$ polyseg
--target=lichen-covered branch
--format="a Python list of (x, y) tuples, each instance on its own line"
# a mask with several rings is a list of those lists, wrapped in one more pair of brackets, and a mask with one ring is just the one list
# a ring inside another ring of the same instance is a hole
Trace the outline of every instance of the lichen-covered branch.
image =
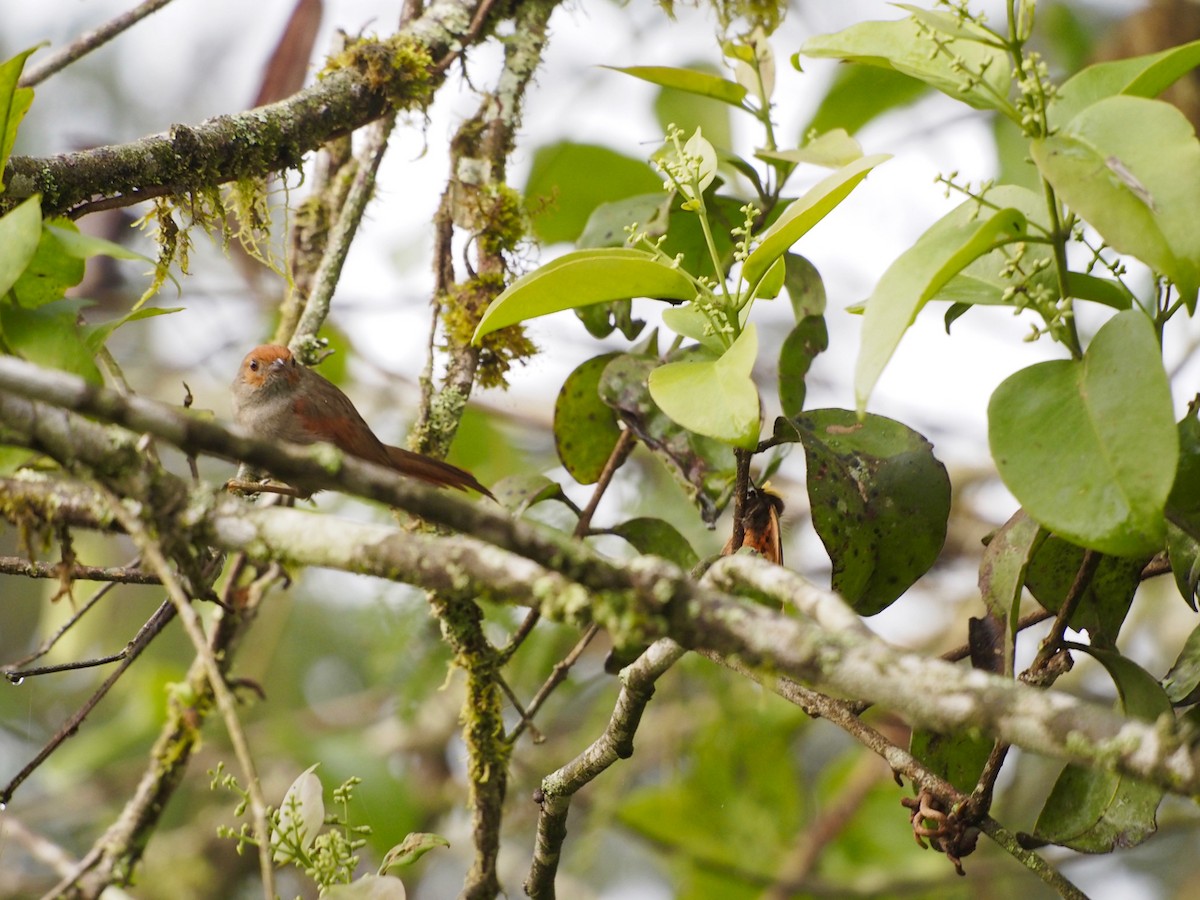
[(621, 673), (623, 686), (606, 730), (572, 761), (544, 778), (535, 798), (540, 807), (531, 867), (524, 885), (527, 895), (534, 898), (553, 898), (555, 894), (555, 878), (566, 833), (566, 820), (573, 795), (619, 760), (629, 758), (633, 752), (633, 740), (646, 707), (653, 695), (655, 682), (687, 651), (673, 640), (661, 638)]
[[(404, 508), (443, 526), (467, 533), (556, 572), (584, 590), (544, 593), (538, 603), (545, 616), (579, 623), (593, 618), (618, 632), (633, 620), (647, 634), (672, 637), (682, 645), (740, 659), (752, 668), (783, 675), (825, 691), (861, 698), (900, 712), (915, 725), (949, 732), (970, 728), (1038, 753), (1141, 778), (1181, 794), (1200, 793), (1200, 752), (1174, 720), (1151, 723), (1126, 718), (1105, 707), (1055, 691), (1040, 691), (982, 672), (896, 650), (869, 634), (822, 627), (699, 584), (668, 562), (644, 556), (620, 565), (553, 531), (511, 519), (485, 503), (472, 504), (398, 478), (391, 472), (343, 456), (332, 448), (277, 446), (141, 398), (121, 396), (10, 358), (0, 358), (0, 411), (10, 434), (28, 432), (30, 446), (55, 449), (68, 461), (99, 453), (89, 464), (141, 466), (112, 445), (110, 431), (64, 411), (12, 396), (13, 390), (57, 401), (156, 435), (190, 452), (213, 452), (261, 466), (305, 486), (330, 487)], [(177, 529), (186, 537), (216, 514), (196, 497), (178, 505)], [(425, 576), (419, 571), (378, 573), (423, 585)], [(337, 522), (328, 533), (348, 533), (349, 523)], [(255, 535), (248, 529), (245, 547), (253, 551)], [(150, 481), (167, 498), (174, 490)], [(487, 585), (463, 584), (464, 589), (486, 591)], [(753, 559), (736, 565), (770, 565)], [(359, 572), (360, 563), (344, 565)]]
[(153, 197), (182, 193), (299, 167), (306, 154), (395, 110), (421, 109), (428, 103), (450, 64), (467, 47), (485, 37), (495, 23), (488, 0), (434, 0), (422, 17), (389, 38), (360, 40), (330, 62), (318, 81), (286, 100), (236, 114), (218, 116), (196, 125), (175, 125), (168, 131), (122, 145), (107, 146), (46, 158), (12, 157), (2, 177), (7, 190), (0, 196), (0, 214), (32, 194), (41, 194), (44, 213), (77, 216), (95, 208), (131, 205)]

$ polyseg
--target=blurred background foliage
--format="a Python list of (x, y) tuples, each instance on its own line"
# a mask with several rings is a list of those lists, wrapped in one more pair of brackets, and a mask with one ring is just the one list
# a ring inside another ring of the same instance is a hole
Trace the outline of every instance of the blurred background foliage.
[[(558, 893), (571, 898), (759, 898), (783, 875), (804, 886), (794, 896), (1039, 897), (1047, 888), (985, 841), (960, 880), (940, 855), (919, 850), (887, 767), (832, 727), (698, 658), (688, 658), (661, 681), (631, 758), (581, 793), (574, 805)], [(353, 774), (363, 779), (351, 817), (374, 830), (366, 857), (376, 858), (410, 831), (437, 831), (452, 842), (404, 873), (411, 897), (434, 900), (456, 894), (470, 856), (459, 713), (462, 685), (420, 593), (388, 582), (308, 570), (266, 604), (235, 673), (262, 686), (265, 701), (248, 696), (244, 716), (269, 799), (277, 802), (296, 775), (316, 761), (327, 791)], [(674, 22), (645, 1), (618, 6), (595, 0), (558, 10), (546, 68), (530, 103), (517, 173), (543, 244), (576, 240), (596, 203), (655, 190), (659, 180), (643, 162), (667, 122), (738, 142), (727, 107), (668, 90), (656, 91), (592, 64), (717, 64), (712, 13), (681, 6)], [(291, 3), (178, 4), (40, 88), (17, 152), (35, 155), (124, 140), (248, 105)], [(409, 421), (427, 328), (429, 215), (444, 177), (445, 138), (472, 100), (464, 80), (434, 106), (429, 123), (410, 121), (384, 169), (370, 227), (353, 252), (331, 323), (338, 353), (321, 371), (347, 389), (382, 435), (397, 440)], [(115, 816), (140, 774), (172, 686), (192, 655), (178, 628), (169, 628), (10, 806), (23, 823), (77, 853)], [(282, 285), (233, 246), (226, 251), (197, 237), (190, 276), (181, 280), (186, 312), (123, 330), (111, 344), (133, 384), (151, 396), (179, 403), (185, 379), (201, 406), (227, 417), (226, 387), (244, 350), (265, 336)], [(978, 120), (946, 119), (946, 107), (909, 78), (879, 69), (806, 63), (806, 75), (789, 74), (794, 103), (780, 114), (797, 135), (843, 126), (870, 148), (971, 165), (970, 176), (1020, 181), (1025, 146), (1002, 118), (981, 136)], [(902, 409), (946, 453), (956, 491), (950, 538), (937, 569), (875, 626), (905, 646), (936, 653), (961, 643), (967, 617), (979, 610), (974, 580), (980, 537), (1006, 519), (1013, 506), (990, 472), (978, 421), (956, 421), (952, 402), (933, 395)], [(516, 375), (511, 390), (476, 397), (451, 457), (489, 483), (506, 474), (542, 472), (568, 483), (555, 458), (547, 399), (595, 346), (574, 320), (540, 324), (534, 338), (549, 351)], [(145, 900), (256, 896), (256, 863), (216, 836), (218, 824), (233, 824), (234, 797), (210, 786), (205, 770), (232, 756), (220, 726), (214, 724), (129, 893)], [(604, 727), (619, 685), (601, 669), (607, 646), (595, 644), (536, 720), (544, 743), (521, 742), (514, 757), (501, 870), (511, 897), (520, 892), (537, 812), (531, 796), (543, 776), (571, 758)], [(1148, 3), (1065, 0), (1038, 4), (1039, 48), (1062, 76), (1091, 61), (1148, 52), (1200, 37), (1200, 5), (1182, 0)], [(1160, 839), (1110, 858), (1047, 854), (1096, 897), (1186, 897), (1198, 892), (1196, 811), (1170, 797), (1160, 812)], [(35, 678), (0, 691), (0, 777), (9, 778), (96, 688), (103, 668)], [(670, 477), (648, 455), (626, 470), (602, 508), (601, 521), (651, 512), (671, 520), (703, 554), (720, 548), (726, 524), (707, 532)], [(24, 656), (96, 588), (77, 582), (73, 597), (50, 602), (56, 584), (5, 576), (0, 611), (0, 662)], [(121, 586), (58, 645), (55, 662), (118, 652), (162, 599), (157, 588)], [(62, 43), (124, 5), (54, 1), (1, 10), (0, 55), (7, 57), (41, 39)], [(890, 12), (874, 0), (834, 4), (795, 0), (773, 42), (783, 61), (805, 37)], [(894, 252), (842, 239), (841, 255), (816, 256), (835, 308), (857, 302)], [(1153, 582), (1142, 591), (1165, 593), (1134, 624), (1127, 653), (1173, 660), (1187, 610)], [(544, 621), (505, 673), (518, 696), (531, 696), (578, 635)], [(1059, 766), (1027, 759), (1003, 785), (996, 814), (1016, 827), (1030, 827)], [(125, 311), (145, 286), (140, 264), (104, 260), (81, 291), (104, 309)], [(0, 824), (0, 897), (33, 897), (53, 881)], [(847, 323), (814, 371), (815, 390), (848, 406), (854, 324)], [(334, 25), (353, 31), (397, 14), (392, 3), (327, 3), (318, 58)], [(785, 559), (819, 582), (829, 565), (808, 528), (786, 529)], [(122, 565), (133, 553), (123, 539), (79, 535), (74, 551), (90, 565)], [(80, 224), (151, 253), (125, 211), (91, 216)], [(785, 465), (774, 479), (796, 521), (804, 520), (799, 468)], [(1200, 122), (1200, 83), (1193, 72), (1168, 97)], [(321, 510), (366, 519), (387, 512), (336, 496), (320, 496)], [(898, 227), (897, 244), (909, 241), (933, 219), (919, 204)], [(518, 612), (489, 607), (488, 624), (497, 639), (517, 625)], [(1100, 684), (1083, 661), (1068, 683), (1086, 694)], [(903, 724), (877, 712), (871, 722), (905, 744)], [(21, 534), (0, 531), (0, 554), (25, 553)], [(202, 475), (216, 482), (232, 474), (222, 464), (201, 460)], [(279, 208), (303, 195), (302, 185), (277, 186)], [(286, 897), (311, 890), (285, 874), (279, 890)], [(909, 188), (922, 196), (939, 190), (926, 180)], [(38, 559), (58, 558), (51, 545), (33, 548)]]

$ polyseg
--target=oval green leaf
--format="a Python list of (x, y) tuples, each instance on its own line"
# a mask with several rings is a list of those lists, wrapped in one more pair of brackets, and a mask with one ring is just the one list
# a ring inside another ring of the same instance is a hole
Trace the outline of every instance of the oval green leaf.
[(618, 248), (600, 248), (569, 253), (516, 280), (490, 304), (476, 330), (473, 340), (477, 342), (485, 335), (512, 324), (536, 317), (592, 304), (637, 297), (682, 300), (692, 300), (696, 295), (696, 287), (688, 276), (650, 254), (639, 250)]
[(932, 446), (922, 435), (891, 419), (871, 414), (860, 420), (852, 410), (822, 409), (777, 422), (776, 434), (789, 427), (805, 448), (808, 490), (814, 527), (829, 553), (833, 568), (832, 587), (861, 615), (874, 615), (889, 606), (934, 564), (945, 541), (950, 505), (950, 482), (944, 466), (933, 456)]
[(1153, 326), (1140, 309), (1118, 313), (1095, 335), (1082, 360), (1044, 362), (1019, 371), (1002, 383), (991, 397), (988, 413), (990, 447), (1002, 479), (1028, 513), (1044, 526), (1074, 543), (1117, 556), (1136, 556), (1161, 550), (1165, 536), (1164, 509), (1175, 475), (1180, 450), (1170, 392)]
[(564, 382), (556, 400), (553, 427), (556, 448), (560, 461), (578, 483), (588, 485), (597, 482), (621, 434), (616, 414), (599, 396), (598, 385), (605, 368), (619, 354), (609, 353), (589, 359), (574, 370)]
[(619, 536), (632, 545), (639, 553), (655, 555), (671, 561), (685, 571), (691, 570), (699, 561), (698, 555), (684, 536), (671, 524), (659, 518), (647, 517), (638, 517), (621, 523), (611, 528), (611, 533)]
[(757, 339), (755, 325), (749, 325), (720, 358), (713, 360), (671, 362), (656, 368), (649, 375), (648, 386), (652, 399), (668, 417), (686, 429), (744, 449), (753, 449), (758, 443), (760, 427), (759, 395), (751, 374), (757, 355)]

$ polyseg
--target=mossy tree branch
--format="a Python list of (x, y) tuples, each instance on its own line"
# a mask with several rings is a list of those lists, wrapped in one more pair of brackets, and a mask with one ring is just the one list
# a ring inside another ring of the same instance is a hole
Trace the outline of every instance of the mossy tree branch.
[(332, 60), (317, 82), (285, 100), (236, 114), (218, 116), (196, 125), (175, 125), (168, 131), (121, 145), (107, 146), (44, 158), (13, 156), (2, 175), (6, 189), (0, 196), (0, 215), (31, 195), (41, 194), (44, 214), (75, 217), (97, 209), (127, 206), (155, 197), (180, 194), (299, 167), (306, 154), (393, 111), (423, 110), (463, 50), (487, 36), (500, 16), (489, 0), (434, 0), (421, 17), (392, 36), (381, 39), (363, 39)]

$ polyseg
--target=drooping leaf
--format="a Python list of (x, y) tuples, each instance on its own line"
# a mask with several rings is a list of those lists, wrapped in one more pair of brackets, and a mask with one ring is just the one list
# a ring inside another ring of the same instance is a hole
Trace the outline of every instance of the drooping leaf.
[(785, 339), (781, 348), (778, 367), (779, 401), (784, 415), (789, 417), (797, 415), (802, 411), (806, 394), (806, 376), (815, 357), (828, 348), (828, 332), (823, 315), (805, 316), (799, 321)]
[(990, 447), (1003, 481), (1033, 518), (1071, 542), (1117, 556), (1135, 557), (1160, 550), (1165, 537), (1164, 508), (1174, 479), (1179, 450), (1169, 388), (1153, 326), (1140, 309), (1118, 313), (1096, 333), (1082, 360), (1044, 362), (1019, 371), (1002, 383), (993, 394), (988, 410)]
[[(1031, 559), (1047, 537), (1047, 532), (1019, 509), (991, 538), (987, 546), (980, 566), (978, 582), (982, 598), (990, 618), (1002, 626), (1003, 643), (999, 650), (999, 667), (988, 669), (1011, 677), (1013, 670), (1013, 654), (1020, 603)], [(976, 648), (972, 645), (973, 662)]]
[(738, 447), (751, 449), (758, 444), (760, 429), (760, 406), (757, 388), (751, 376), (758, 349), (756, 327), (751, 323), (719, 358), (671, 362), (654, 369), (647, 378), (650, 395), (663, 412), (684, 428)]
[(866, 305), (860, 350), (855, 377), (856, 402), (860, 412), (865, 410), (870, 395), (881, 373), (907, 330), (923, 306), (937, 295), (950, 280), (976, 259), (993, 251), (999, 244), (1013, 239), (1024, 230), (1027, 218), (1017, 209), (1009, 207), (975, 218), (976, 205), (970, 200), (934, 224), (884, 272)]
[(861, 615), (874, 615), (890, 605), (933, 565), (945, 541), (950, 504), (950, 482), (944, 467), (934, 456), (929, 441), (897, 421), (870, 414), (860, 420), (852, 410), (823, 409), (776, 421), (776, 438), (799, 440), (805, 448), (808, 490), (814, 526), (829, 554), (833, 567), (833, 588)]
[(890, 154), (876, 154), (856, 160), (824, 178), (786, 208), (777, 220), (760, 236), (760, 240), (743, 265), (742, 276), (749, 285), (755, 285), (775, 261), (787, 251), (806, 233), (838, 205), (866, 176), (873, 168), (890, 158)]
[(1193, 312), (1200, 281), (1200, 224), (1193, 212), (1200, 207), (1200, 144), (1189, 121), (1177, 108), (1159, 101), (1127, 96), (1114, 96), (1086, 107), (1054, 134), (1031, 144), (1032, 156), (1042, 174), (1068, 206), (1092, 225), (1115, 251), (1132, 255), (1173, 281)]
[(682, 300), (690, 300), (696, 295), (696, 287), (686, 275), (647, 252), (632, 249), (604, 248), (569, 253), (516, 280), (490, 304), (475, 332), (474, 340), (506, 326), (535, 317), (591, 304), (636, 297)]
[(599, 398), (598, 385), (605, 368), (618, 354), (610, 353), (594, 357), (577, 367), (565, 380), (556, 399), (553, 428), (557, 453), (562, 464), (579, 484), (596, 484), (622, 433), (615, 412)]
[[(1132, 847), (1144, 841), (1156, 831), (1156, 812), (1164, 792), (1162, 788), (1107, 771), (1068, 765), (1062, 772), (1038, 818), (1034, 832), (1039, 838), (1086, 853), (1107, 853), (1118, 847)], [(1152, 723), (1162, 715), (1173, 715), (1170, 702), (1159, 683), (1133, 662), (1113, 651), (1071, 644), (1071, 649), (1086, 652), (1103, 665), (1116, 685), (1119, 695), (1119, 705), (1126, 715)]]
[(791, 301), (795, 318), (797, 322), (809, 316), (821, 316), (825, 312), (827, 300), (824, 282), (818, 270), (806, 257), (788, 252), (784, 257), (786, 270), (785, 277), (785, 288)]
[[(968, 25), (945, 37), (943, 51), (934, 51), (927, 33), (932, 24), (911, 17), (902, 20), (861, 22), (834, 34), (816, 36), (805, 42), (798, 54), (816, 58), (833, 58), (892, 69), (916, 79), (958, 100), (980, 109), (998, 109), (1000, 98), (1007, 98), (1011, 80), (1011, 66), (1004, 49), (981, 42), (994, 39), (981, 30)], [(972, 84), (968, 73), (983, 73), (981, 80)]]
[(647, 517), (639, 517), (619, 523), (608, 530), (629, 542), (640, 553), (658, 556), (671, 561), (685, 571), (691, 570), (699, 561), (699, 557), (685, 537), (671, 524), (659, 518)]
[(1176, 660), (1162, 682), (1166, 695), (1173, 705), (1178, 706), (1196, 703), (1200, 698), (1200, 694), (1197, 690), (1200, 686), (1200, 625), (1190, 632)]

